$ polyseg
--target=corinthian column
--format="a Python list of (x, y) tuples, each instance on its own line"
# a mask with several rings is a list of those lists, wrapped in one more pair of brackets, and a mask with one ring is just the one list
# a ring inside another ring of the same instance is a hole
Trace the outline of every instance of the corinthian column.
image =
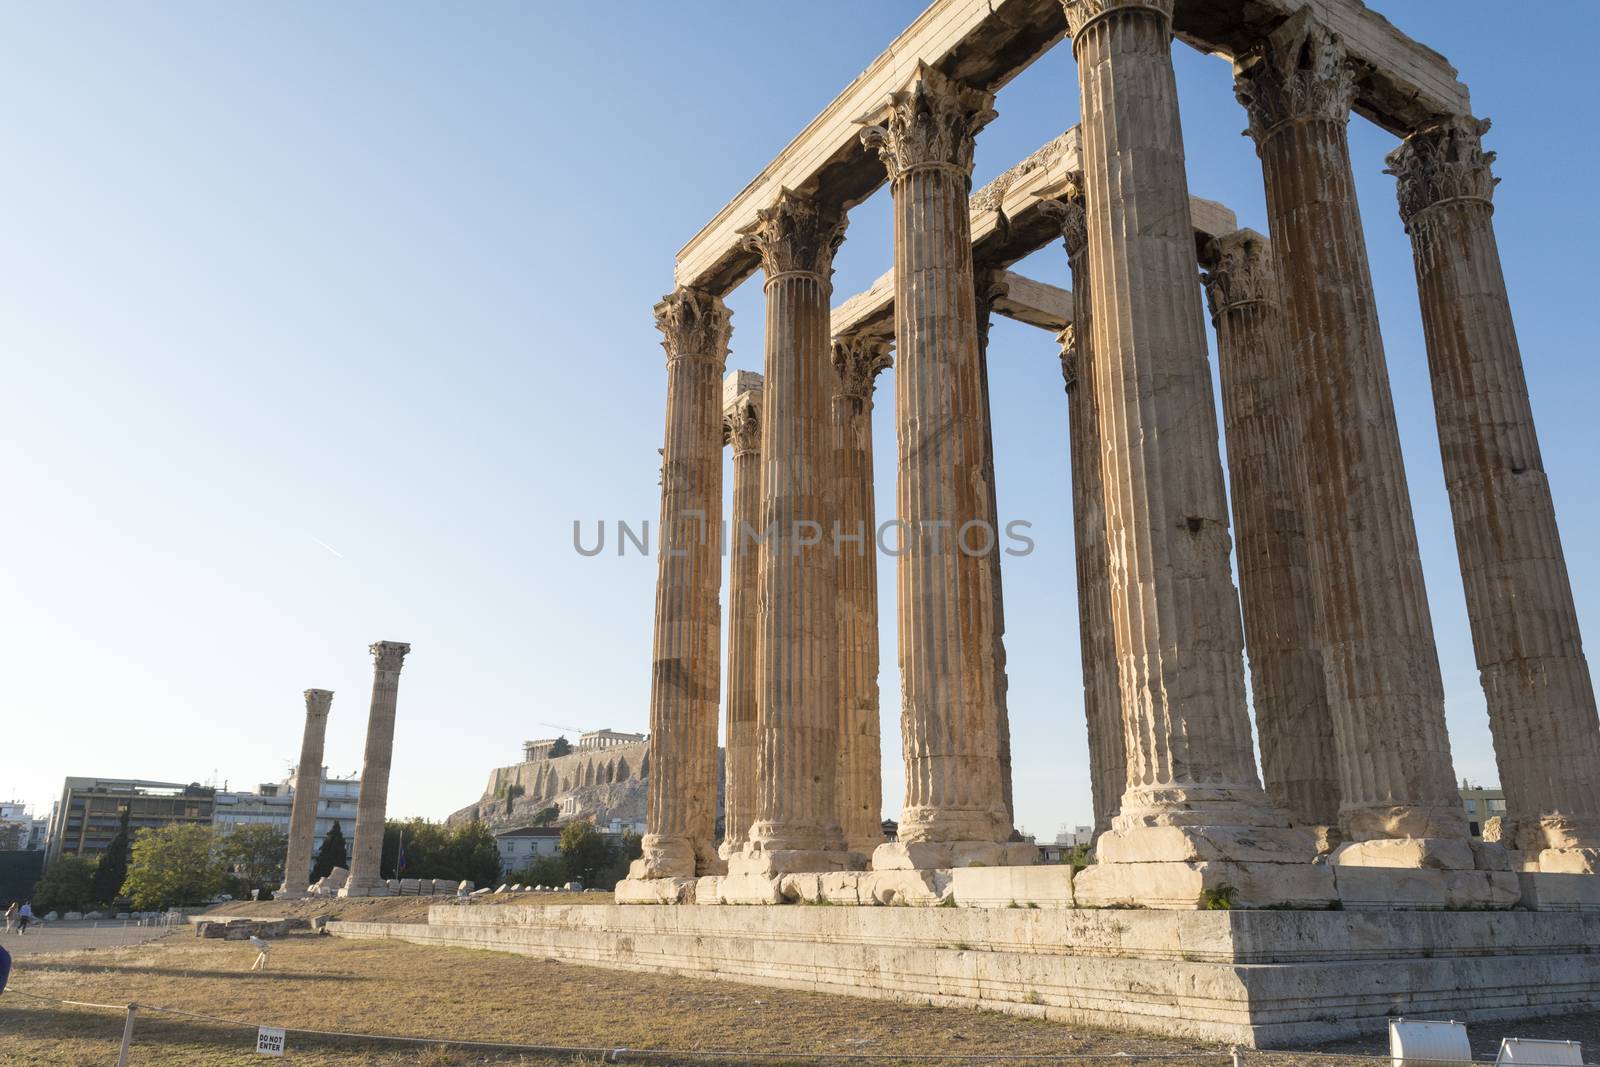
[(1472, 868), (1465, 816), (1454, 779), (1444, 714), (1443, 690), (1350, 161), (1346, 130), (1354, 94), (1352, 70), (1335, 37), (1299, 15), (1237, 64), (1237, 94), (1247, 111), (1261, 161), (1303, 424), (1302, 443), (1310, 466), (1308, 530), (1312, 581), (1341, 777), (1341, 826), (1350, 841), (1335, 856), (1340, 863)]
[(982, 410), (980, 433), (984, 459), (981, 472), (986, 488), (984, 521), (994, 533), (993, 546), (983, 555), (991, 572), (994, 654), (994, 678), (997, 742), (1002, 797), (1009, 825), (1014, 829), (1015, 814), (1008, 703), (1008, 681), (1000, 549), (998, 539), (1001, 526), (997, 502), (987, 349), (993, 302), (1005, 294), (1002, 269), (975, 269), (975, 300)]
[(325, 731), (333, 693), (327, 690), (309, 689), (304, 692), (306, 717), (289, 823), (284, 883), (274, 895), (277, 899), (301, 899), (307, 895), (322, 777)]
[(1459, 117), (1416, 132), (1388, 160), (1399, 182), (1400, 211), (1412, 241), (1443, 459), (1476, 656), (1486, 696), (1506, 807), (1501, 840), (1553, 871), (1594, 871), (1600, 842), (1600, 726), (1547, 477), (1544, 470), (1492, 221), (1492, 156), (1480, 144), (1489, 122)]
[(872, 433), (873, 392), (876, 376), (892, 364), (889, 340), (852, 336), (834, 341), (832, 351), (835, 378), (832, 402), (838, 619), (840, 716), (836, 808), (848, 851), (868, 856), (883, 840), (880, 728), (879, 723), (879, 627), (876, 568)]
[(835, 801), (839, 737), (838, 634), (831, 512), (833, 431), (830, 404), (833, 388), (829, 308), (833, 253), (844, 237), (845, 218), (786, 188), (745, 233), (746, 247), (759, 253), (766, 276), (766, 349), (762, 430), (761, 525), (768, 538), (760, 556), (757, 656), (756, 781), (755, 819), (744, 855), (730, 859), (730, 874), (764, 877), (796, 871), (829, 871), (862, 865), (845, 851)]
[[(1231, 581), (1229, 528), (1194, 250), (1171, 48), (1171, 0), (1064, 0), (1080, 78), (1092, 341), (1101, 433), (1111, 600), (1127, 752), (1127, 783), (1118, 814), (1096, 845), (1096, 863), (1079, 879), (1089, 902), (1194, 907), (1224, 883), (1252, 903), (1331, 898), (1331, 875), (1307, 863), (1315, 849), (1308, 834), (1287, 829), (1287, 818), (1270, 805), (1257, 779), (1245, 698), (1238, 596)], [(1276, 868), (1268, 878), (1251, 872), (1251, 866)]]
[(1105, 496), (1101, 465), (1103, 450), (1096, 385), (1103, 368), (1096, 366), (1092, 344), (1092, 306), (1086, 211), (1080, 174), (1066, 197), (1046, 207), (1060, 224), (1072, 275), (1075, 321), (1058, 336), (1062, 371), (1068, 399), (1071, 483), (1079, 618), (1080, 655), (1096, 839), (1109, 829), (1127, 784), (1127, 765), (1115, 636), (1112, 622), (1108, 564)]
[(732, 449), (733, 476), (729, 612), (727, 715), (725, 750), (725, 800), (724, 841), (720, 851), (724, 858), (742, 849), (755, 816), (755, 738), (758, 690), (755, 671), (758, 605), (760, 497), (760, 431), (761, 390), (755, 389), (739, 393), (724, 411), (724, 434)]
[[(730, 316), (720, 297), (706, 291), (681, 288), (665, 296), (653, 310), (667, 356), (667, 413), (663, 461), (661, 524), (651, 695), (651, 768), (642, 856), (630, 868), (630, 880), (688, 878), (721, 870), (714, 843), (717, 784), (716, 752), (719, 691), (722, 465), (721, 381), (731, 333)], [(648, 889), (631, 887), (648, 900)]]
[(369, 646), (369, 650), (374, 659), (374, 678), (361, 777), (350, 876), (338, 895), (348, 897), (388, 895), (380, 867), (385, 826), (387, 793), (391, 764), (399, 676), (410, 645), (402, 642), (382, 641)]
[(1284, 343), (1282, 317), (1269, 241), (1254, 231), (1242, 230), (1213, 239), (1207, 250), (1207, 291), (1217, 335), (1232, 503), (1237, 535), (1237, 561), (1263, 775), (1268, 795), (1298, 826), (1337, 826), (1339, 809), (1338, 761), (1313, 608), (1306, 541), (1304, 488), (1307, 476), (1299, 445), (1300, 420), (1291, 363)]
[(893, 194), (897, 370), (895, 375), (898, 452), (897, 508), (903, 537), (897, 562), (902, 683), (902, 728), (907, 787), (897, 842), (879, 846), (873, 857), (874, 868), (945, 868), (958, 865), (1032, 862), (1023, 849), (1004, 845), (1012, 830), (1003, 795), (999, 753), (994, 572), (985, 554), (994, 551), (983, 435), (984, 411), (967, 198), (976, 132), (993, 117), (991, 95), (956, 83), (921, 64), (909, 87), (893, 96), (862, 137), (886, 164)]

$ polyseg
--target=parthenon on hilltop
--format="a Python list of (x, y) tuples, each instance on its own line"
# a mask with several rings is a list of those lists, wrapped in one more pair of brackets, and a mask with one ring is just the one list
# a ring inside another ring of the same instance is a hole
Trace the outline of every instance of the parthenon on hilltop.
[[(394, 936), (508, 947), (604, 965), (947, 1003), (1262, 1044), (1375, 1029), (1396, 1012), (1501, 1018), (1600, 1007), (1600, 727), (1496, 243), (1487, 129), (1449, 62), (1355, 0), (937, 0), (678, 253), (674, 288), (654, 309), (666, 352), (667, 401), (650, 722), (652, 763), (643, 851), (611, 907), (449, 910)], [(1059, 704), (1085, 710), (1097, 835), (1088, 867), (1035, 865), (1038, 850), (1013, 840), (1003, 612), (986, 344), (996, 312), (1051, 332), (1067, 390), (1083, 688)], [(1471, 839), (1455, 785), (1443, 689), (1346, 135), (1353, 112), (1399, 138), (1388, 161), (1414, 258), (1448, 497), (1507, 812), (1482, 842)], [(1232, 211), (1189, 194), (1173, 61), (1174, 40), (1232, 63), (1237, 101), (1263, 168), (1269, 233), (1240, 229)], [(906, 791), (896, 841), (881, 836), (876, 541), (883, 523), (871, 483), (874, 382), (891, 364), (897, 473), (891, 519)], [(1066, 39), (1076, 60), (1082, 121), (973, 195), (973, 150), (1003, 85)], [(893, 199), (892, 271), (860, 296), (834, 302), (831, 263), (851, 209), (887, 182)], [(766, 294), (764, 374), (724, 373), (732, 323), (723, 297), (759, 270)], [(1015, 263), (1063, 238), (1072, 293), (1016, 275)], [(732, 453), (728, 634), (720, 624), (724, 447)], [(726, 693), (724, 835), (716, 839), (719, 714)], [(1223, 411), (1215, 410), (1204, 314), (1216, 331)]]

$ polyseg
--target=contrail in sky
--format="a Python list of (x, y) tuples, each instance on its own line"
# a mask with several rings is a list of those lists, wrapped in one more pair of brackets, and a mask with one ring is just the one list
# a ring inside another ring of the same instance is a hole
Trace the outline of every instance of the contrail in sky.
[(312, 540), (335, 556), (341, 559), (345, 558), (342, 554), (328, 544), (312, 535), (308, 535)]

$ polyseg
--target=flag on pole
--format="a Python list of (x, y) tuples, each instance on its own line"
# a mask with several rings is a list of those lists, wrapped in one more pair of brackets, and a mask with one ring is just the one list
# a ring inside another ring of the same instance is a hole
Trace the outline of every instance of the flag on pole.
[(403, 830), (399, 836), (396, 869), (396, 877), (400, 877), (406, 868), (407, 864), (403, 840)]

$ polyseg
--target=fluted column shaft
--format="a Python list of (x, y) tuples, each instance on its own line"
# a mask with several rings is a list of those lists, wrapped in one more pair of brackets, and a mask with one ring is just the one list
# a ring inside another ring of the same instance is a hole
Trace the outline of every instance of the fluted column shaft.
[(1074, 295), (1074, 322), (1058, 336), (1063, 377), (1068, 399), (1070, 466), (1079, 622), (1080, 656), (1096, 838), (1110, 828), (1126, 787), (1127, 767), (1115, 633), (1112, 620), (1107, 547), (1105, 495), (1101, 466), (1103, 448), (1096, 386), (1102, 370), (1095, 361), (1092, 338), (1092, 287), (1081, 175), (1070, 194), (1054, 206), (1067, 249)]
[(287, 899), (303, 898), (308, 887), (322, 779), (325, 732), (333, 694), (327, 690), (309, 689), (304, 692), (306, 716), (289, 823), (284, 881), (276, 896)]
[(1104, 862), (1109, 839), (1160, 824), (1252, 824), (1273, 821), (1256, 775), (1245, 699), (1239, 607), (1229, 567), (1230, 537), (1196, 267), (1171, 49), (1170, 0), (1067, 2), (1080, 79), (1092, 335), (1101, 436), (1112, 618), (1117, 650), (1128, 777), (1119, 815), (1098, 848)]
[(873, 391), (877, 374), (890, 365), (889, 341), (872, 338), (843, 338), (833, 342), (833, 361), (836, 374), (832, 399), (834, 504), (837, 527), (836, 543), (840, 716), (836, 807), (848, 851), (868, 855), (883, 841), (879, 686), (879, 627), (875, 540), (876, 522), (872, 438)]
[(1484, 687), (1506, 808), (1501, 841), (1523, 850), (1600, 847), (1600, 725), (1548, 480), (1544, 469), (1493, 225), (1491, 154), (1483, 152), (1481, 138), (1489, 123), (1462, 117), (1419, 131), (1389, 157), (1391, 172), (1398, 176), (1401, 213), (1411, 236), (1444, 465), (1477, 662)]
[(381, 859), (386, 817), (386, 804), (392, 758), (399, 675), (411, 645), (402, 642), (382, 641), (369, 646), (374, 659), (374, 676), (361, 777), (350, 876), (340, 894), (348, 896), (385, 895), (385, 885), (381, 873)]
[(720, 869), (714, 843), (717, 790), (717, 724), (720, 701), (720, 533), (722, 510), (722, 417), (721, 384), (731, 330), (728, 311), (719, 297), (700, 290), (678, 289), (656, 304), (655, 315), (667, 356), (667, 411), (663, 463), (661, 523), (651, 691), (651, 768), (642, 856), (632, 870), (632, 878), (691, 877)]
[(725, 782), (724, 854), (742, 849), (755, 818), (755, 736), (757, 717), (756, 645), (758, 622), (761, 493), (760, 394), (740, 394), (725, 416), (725, 430), (732, 449), (733, 478), (729, 613), (727, 719), (725, 749)]
[(838, 637), (833, 546), (831, 542), (832, 383), (829, 303), (833, 252), (843, 238), (844, 218), (786, 189), (746, 234), (747, 245), (761, 255), (766, 277), (766, 349), (762, 436), (761, 520), (768, 539), (760, 555), (757, 655), (756, 810), (748, 847), (753, 852), (838, 853), (844, 847), (835, 804), (838, 744)]
[(991, 571), (994, 656), (994, 682), (996, 717), (996, 750), (999, 763), (1002, 799), (1011, 825), (1015, 825), (1014, 794), (1009, 720), (1007, 658), (1004, 640), (1005, 629), (999, 531), (1002, 525), (998, 510), (987, 351), (993, 303), (1004, 292), (998, 277), (1004, 272), (992, 268), (979, 270), (975, 266), (975, 292), (981, 402), (980, 434), (983, 459), (981, 475), (986, 486), (984, 522), (996, 532), (993, 550), (983, 555)]
[(973, 136), (991, 116), (992, 96), (953, 83), (924, 66), (909, 89), (894, 95), (881, 123), (862, 135), (887, 165), (893, 195), (896, 339), (897, 505), (904, 540), (897, 560), (899, 643), (902, 683), (902, 732), (907, 784), (899, 831), (900, 845), (1004, 842), (1011, 830), (1003, 795), (998, 747), (994, 570), (981, 552), (962, 548), (994, 550), (992, 528), (984, 532), (990, 489), (985, 479), (983, 384), (980, 371), (968, 206)]
[(1305, 468), (1299, 441), (1300, 419), (1269, 242), (1247, 229), (1215, 238), (1207, 251), (1207, 289), (1217, 336), (1232, 501), (1237, 537), (1237, 563), (1263, 777), (1268, 796), (1299, 825), (1337, 826), (1339, 807), (1337, 758), (1320, 646), (1316, 636), (1305, 528)]
[[(1395, 838), (1465, 838), (1466, 822), (1454, 779), (1444, 714), (1443, 690), (1347, 143), (1354, 77), (1336, 39), (1303, 18), (1292, 22), (1240, 62), (1237, 93), (1248, 110), (1265, 177), (1267, 203), (1304, 426), (1302, 442), (1310, 467), (1308, 531), (1313, 592), (1340, 765), (1343, 831), (1354, 842)], [(1340, 859), (1370, 852), (1346, 847)]]

